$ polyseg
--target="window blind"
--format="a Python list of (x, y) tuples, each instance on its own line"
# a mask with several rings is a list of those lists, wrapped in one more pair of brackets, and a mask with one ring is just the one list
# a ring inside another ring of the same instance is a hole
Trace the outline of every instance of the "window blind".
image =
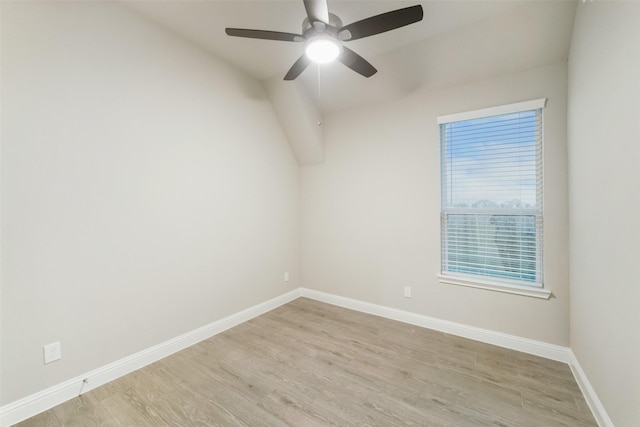
[(542, 109), (545, 99), (528, 102), (440, 118), (441, 150), (441, 230), (442, 274), (489, 277), (512, 284), (542, 287), (543, 275), (542, 229), (543, 225), (542, 207)]

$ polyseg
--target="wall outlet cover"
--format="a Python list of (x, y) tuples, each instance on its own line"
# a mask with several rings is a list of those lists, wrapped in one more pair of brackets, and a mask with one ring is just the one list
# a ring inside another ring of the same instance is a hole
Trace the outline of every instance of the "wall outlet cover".
[(61, 346), (60, 342), (56, 342), (43, 346), (44, 354), (44, 364), (48, 364), (60, 359), (61, 359)]

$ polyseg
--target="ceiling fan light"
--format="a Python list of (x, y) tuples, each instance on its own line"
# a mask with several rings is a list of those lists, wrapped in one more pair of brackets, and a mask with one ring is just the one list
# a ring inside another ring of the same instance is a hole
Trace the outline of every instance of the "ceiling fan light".
[(305, 48), (305, 54), (311, 61), (322, 64), (331, 62), (337, 58), (341, 51), (341, 46), (339, 42), (331, 37), (321, 36), (319, 37), (315, 37), (309, 40)]

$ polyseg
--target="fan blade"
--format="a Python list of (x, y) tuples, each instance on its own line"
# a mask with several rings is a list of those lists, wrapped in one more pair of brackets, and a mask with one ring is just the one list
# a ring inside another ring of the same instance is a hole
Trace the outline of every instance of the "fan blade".
[(349, 68), (365, 77), (370, 77), (376, 73), (377, 69), (359, 55), (353, 51), (343, 46), (343, 51), (337, 59), (342, 63)]
[(284, 80), (293, 80), (297, 78), (307, 67), (311, 61), (304, 53), (293, 65), (287, 73), (284, 78)]
[(303, 0), (304, 4), (310, 22), (312, 25), (314, 21), (320, 21), (329, 24), (329, 14), (328, 9), (327, 0)]
[(339, 31), (340, 38), (344, 41), (351, 41), (392, 30), (398, 28), (417, 22), (423, 19), (423, 10), (421, 5), (417, 5), (377, 15), (342, 27)]
[(290, 33), (272, 31), (248, 29), (226, 28), (225, 31), (227, 35), (237, 37), (251, 38), (256, 39), (273, 40), (282, 41), (301, 42), (306, 39), (301, 35)]

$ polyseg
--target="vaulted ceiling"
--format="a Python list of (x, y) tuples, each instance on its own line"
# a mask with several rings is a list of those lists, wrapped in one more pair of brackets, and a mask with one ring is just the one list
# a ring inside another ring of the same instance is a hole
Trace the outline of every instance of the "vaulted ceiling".
[[(378, 69), (378, 73), (367, 79), (337, 63), (309, 66), (294, 84), (306, 91), (322, 114), (396, 98), (422, 87), (440, 88), (567, 60), (576, 2), (563, 0), (547, 1), (464, 1), (405, 1), (329, 0), (329, 10), (340, 17), (345, 24), (388, 11), (417, 4), (424, 7), (424, 21), (403, 28), (348, 43), (348, 47), (360, 54)], [(300, 33), (305, 11), (302, 0), (200, 1), (167, 0), (163, 1), (127, 1), (123, 3), (180, 36), (209, 51), (259, 80), (282, 78), (304, 49), (300, 43), (270, 41), (229, 37), (224, 32), (225, 27), (248, 28)]]

